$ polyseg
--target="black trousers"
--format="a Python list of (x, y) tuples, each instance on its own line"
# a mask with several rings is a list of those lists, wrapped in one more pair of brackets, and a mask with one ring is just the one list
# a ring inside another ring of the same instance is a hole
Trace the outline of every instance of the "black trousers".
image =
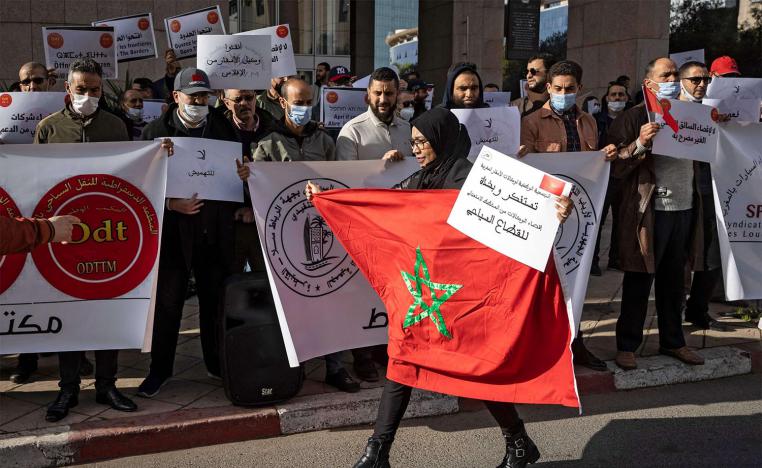
[[(186, 298), (187, 288), (190, 273), (181, 256), (175, 255), (160, 263), (158, 278), (152, 340), (150, 373), (162, 377), (169, 377), (173, 375), (173, 368), (184, 303)], [(204, 362), (208, 371), (213, 374), (220, 375), (220, 368), (218, 326), (222, 286), (227, 273), (227, 269), (220, 249), (214, 245), (196, 245), (193, 250), (193, 259), (192, 268), (196, 282), (199, 310), (200, 335)]]
[[(383, 390), (374, 429), (373, 437), (389, 441), (393, 441), (400, 423), (407, 408), (412, 391), (411, 387), (388, 380)], [(523, 428), (523, 422), (519, 417), (514, 404), (501, 402), (484, 401), (485, 405), (497, 422), (504, 434), (515, 434)]]
[(642, 342), (644, 324), (647, 313), (648, 300), (652, 284), (655, 279), (655, 299), (657, 313), (660, 347), (674, 349), (685, 346), (685, 340), (683, 335), (681, 311), (685, 292), (684, 275), (690, 244), (692, 221), (692, 210), (680, 211), (656, 211), (653, 238), (656, 274), (628, 271), (624, 273), (621, 313), (616, 325), (617, 350), (621, 351), (634, 352)]
[(37, 369), (39, 356), (37, 353), (23, 353), (18, 355), (18, 368), (22, 369), (26, 369), (30, 370)]
[(718, 282), (722, 276), (721, 265), (721, 259), (714, 204), (711, 192), (710, 194), (701, 194), (704, 200), (703, 209), (704, 260), (703, 271), (696, 271), (693, 275), (689, 298), (686, 305), (686, 317), (699, 318), (708, 313), (709, 303)]
[[(104, 392), (114, 385), (116, 381), (116, 375), (118, 367), (118, 350), (94, 350), (95, 358), (95, 382), (96, 392)], [(80, 383), (80, 366), (84, 355), (84, 351), (74, 351), (72, 352), (62, 352), (58, 353), (59, 361), (59, 370), (60, 376), (59, 387), (65, 391), (78, 392)]]
[(610, 237), (610, 244), (608, 258), (609, 265), (617, 265), (619, 252), (618, 247), (618, 213), (620, 204), (621, 194), (620, 181), (611, 177), (608, 184), (599, 224), (599, 229), (593, 255), (593, 265), (599, 264), (599, 255), (601, 235), (609, 209), (611, 210), (612, 220), (612, 233)]

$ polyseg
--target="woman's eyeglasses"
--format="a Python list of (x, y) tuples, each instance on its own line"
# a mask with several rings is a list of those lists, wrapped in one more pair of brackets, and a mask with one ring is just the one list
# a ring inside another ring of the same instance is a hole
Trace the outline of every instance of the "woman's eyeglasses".
[(415, 149), (422, 150), (424, 149), (426, 144), (429, 143), (427, 140), (419, 139), (411, 139), (409, 141), (411, 148)]
[(702, 82), (708, 84), (712, 82), (712, 77), (708, 76), (701, 76), (697, 77), (690, 77), (682, 78), (689, 81), (694, 85), (697, 85)]

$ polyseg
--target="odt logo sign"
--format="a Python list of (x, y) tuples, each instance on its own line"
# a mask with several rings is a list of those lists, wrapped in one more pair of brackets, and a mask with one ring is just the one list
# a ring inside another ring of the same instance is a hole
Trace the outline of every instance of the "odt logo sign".
[(72, 241), (66, 244), (48, 244), (32, 251), (32, 257), (40, 273), (49, 283), (62, 292), (71, 296), (84, 299), (104, 299), (116, 297), (129, 292), (142, 283), (152, 269), (158, 253), (159, 235), (158, 217), (150, 201), (139, 188), (118, 177), (102, 174), (88, 174), (69, 178), (56, 185), (43, 196), (34, 211), (34, 216), (48, 218), (53, 216), (68, 215), (78, 216), (81, 222), (74, 227)]

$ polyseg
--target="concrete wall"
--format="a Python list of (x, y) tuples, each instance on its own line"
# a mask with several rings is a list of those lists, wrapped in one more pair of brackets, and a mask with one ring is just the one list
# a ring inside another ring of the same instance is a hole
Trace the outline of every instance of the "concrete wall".
[(630, 93), (636, 92), (640, 85), (646, 64), (653, 58), (668, 55), (669, 45), (669, 34), (670, 4), (669, 0), (574, 0), (569, 2), (567, 58), (578, 62), (583, 68), (583, 86), (589, 91), (600, 97), (605, 91), (607, 84), (623, 74), (628, 75), (632, 80)]
[[(223, 20), (227, 31), (228, 25), (228, 2), (221, 0), (32, 0), (0, 0), (0, 80), (4, 80), (8, 84), (18, 80), (18, 68), (24, 63), (30, 61), (45, 62), (41, 27), (46, 26), (75, 25), (89, 25), (91, 21), (147, 12), (153, 12), (154, 26), (159, 54), (159, 58), (124, 63), (119, 66), (120, 82), (124, 82), (125, 75), (128, 69), (132, 78), (143, 77), (158, 79), (164, 75), (165, 65), (162, 52), (167, 48), (166, 33), (164, 27), (163, 18), (212, 5), (219, 4), (223, 15)], [(183, 66), (195, 66), (195, 58), (181, 60)], [(59, 79), (55, 89), (63, 91), (63, 80)]]

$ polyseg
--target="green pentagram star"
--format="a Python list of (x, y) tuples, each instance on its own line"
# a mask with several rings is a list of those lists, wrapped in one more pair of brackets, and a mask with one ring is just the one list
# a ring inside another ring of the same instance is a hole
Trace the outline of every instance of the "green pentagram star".
[[(440, 310), (441, 305), (445, 302), (456, 292), (462, 287), (462, 285), (437, 283), (431, 281), (427, 265), (421, 252), (420, 247), (416, 248), (416, 258), (413, 275), (401, 270), (402, 277), (410, 293), (414, 297), (414, 302), (409, 308), (403, 324), (403, 329), (413, 325), (428, 317), (436, 326), (439, 332), (448, 339), (452, 337), (446, 326), (446, 324)], [(422, 285), (426, 285), (429, 289), (432, 301), (431, 305), (427, 305), (422, 298)], [(419, 306), (421, 310), (420, 314), (415, 315), (415, 311)], [(435, 291), (443, 291), (442, 296), (437, 296)], [(422, 271), (423, 277), (418, 273)]]

